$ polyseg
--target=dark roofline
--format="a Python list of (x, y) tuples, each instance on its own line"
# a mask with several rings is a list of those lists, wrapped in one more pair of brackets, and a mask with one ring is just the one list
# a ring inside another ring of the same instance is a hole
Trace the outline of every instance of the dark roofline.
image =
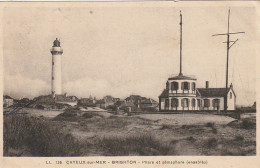
[(2, 96), (6, 99), (14, 99), (12, 97), (8, 95), (7, 95)]
[[(215, 97), (223, 97), (227, 95), (230, 90), (232, 90), (232, 93), (233, 91), (235, 98), (236, 96), (236, 95), (233, 89), (233, 87), (229, 88), (228, 89), (226, 93), (224, 94), (226, 95), (218, 96)], [(206, 90), (207, 88), (202, 88), (197, 88), (197, 90), (201, 97), (201, 94), (199, 90), (201, 89), (202, 90)], [(214, 89), (227, 89), (225, 88), (208, 88), (209, 89), (209, 90)], [(211, 96), (202, 96), (205, 97), (213, 97)]]
[(179, 76), (176, 76), (168, 78), (168, 80), (197, 80), (197, 79), (192, 77), (181, 75), (177, 75)]

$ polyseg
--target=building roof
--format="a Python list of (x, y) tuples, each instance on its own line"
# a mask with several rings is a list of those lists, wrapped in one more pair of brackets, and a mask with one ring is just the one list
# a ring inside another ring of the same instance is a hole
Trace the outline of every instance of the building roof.
[(158, 103), (154, 100), (150, 98), (146, 99), (148, 98), (141, 100), (141, 104), (156, 104)]
[(135, 107), (134, 103), (130, 102), (121, 101), (119, 106), (122, 107)]
[[(197, 88), (198, 91), (202, 97), (222, 97), (227, 96), (225, 95), (229, 92), (230, 88), (229, 87), (227, 92), (226, 89), (227, 88)], [(232, 88), (232, 90), (233, 92), (235, 96), (236, 96), (233, 90)]]
[(55, 101), (62, 102), (76, 102), (78, 98), (75, 96), (71, 96), (59, 95), (55, 95)]
[(174, 76), (167, 79), (171, 80), (198, 80), (194, 77), (187, 76), (181, 75), (177, 75), (179, 76)]
[(13, 98), (7, 95), (4, 95), (3, 98), (6, 99), (13, 99)]
[(53, 47), (60, 47), (60, 41), (56, 38), (54, 42), (53, 43)]
[(164, 89), (160, 96), (158, 97), (162, 98), (160, 97), (165, 98), (169, 96), (169, 90), (168, 89)]

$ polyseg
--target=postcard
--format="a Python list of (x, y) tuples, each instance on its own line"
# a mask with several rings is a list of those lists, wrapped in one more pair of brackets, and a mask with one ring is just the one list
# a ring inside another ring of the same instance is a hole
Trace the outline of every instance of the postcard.
[(259, 95), (259, 38), (259, 3), (255, 1), (223, 1), (219, 2), (191, 1), (176, 2), (172, 1), (148, 2), (6, 2), (0, 3), (1, 41), (1, 92), (3, 96), (1, 107), (2, 111), (1, 120), (1, 164), (5, 167), (83, 167), (196, 167), (255, 168), (260, 166), (258, 149), (259, 135), (257, 131), (259, 117), (257, 110)]

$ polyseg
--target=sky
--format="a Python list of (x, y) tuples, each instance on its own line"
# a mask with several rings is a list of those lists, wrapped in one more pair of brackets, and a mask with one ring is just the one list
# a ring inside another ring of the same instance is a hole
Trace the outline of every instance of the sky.
[[(136, 94), (152, 98), (158, 101), (158, 97), (164, 88), (168, 77), (179, 73), (179, 11), (182, 10), (183, 18), (183, 75), (193, 75), (197, 77), (197, 87), (205, 87), (205, 81), (209, 81), (210, 87), (225, 87), (226, 45), (222, 42), (226, 41), (225, 36), (211, 37), (214, 34), (227, 32), (227, 19), (228, 7), (187, 7), (183, 8), (171, 7), (92, 7), (79, 8), (24, 8), (4, 8), (3, 28), (4, 38), (3, 52), (4, 64), (4, 93), (16, 98), (28, 97), (32, 98), (37, 96), (51, 93), (51, 56), (50, 49), (55, 38), (59, 38), (64, 52), (62, 56), (62, 69), (63, 91), (71, 95), (75, 95), (80, 98), (90, 96), (100, 98), (106, 95), (111, 95), (115, 97), (124, 98), (132, 94)], [(240, 39), (230, 50), (229, 83), (233, 83), (238, 105), (252, 105), (255, 100), (255, 80), (256, 32), (255, 28), (256, 12), (254, 8), (246, 7), (231, 7), (230, 26), (230, 32), (244, 31), (247, 33), (232, 36), (231, 40)]]

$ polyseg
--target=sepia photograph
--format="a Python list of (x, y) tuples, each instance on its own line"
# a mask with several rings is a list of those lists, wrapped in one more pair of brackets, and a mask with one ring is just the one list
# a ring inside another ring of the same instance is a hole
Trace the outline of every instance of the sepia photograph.
[(256, 8), (248, 6), (211, 6), (181, 7), (173, 5), (164, 6), (126, 5), (121, 6), (91, 5), (73, 7), (74, 6), (14, 7), (6, 7), (2, 9), (3, 96), (3, 157), (47, 157), (132, 156), (256, 156), (256, 71), (257, 13)]

